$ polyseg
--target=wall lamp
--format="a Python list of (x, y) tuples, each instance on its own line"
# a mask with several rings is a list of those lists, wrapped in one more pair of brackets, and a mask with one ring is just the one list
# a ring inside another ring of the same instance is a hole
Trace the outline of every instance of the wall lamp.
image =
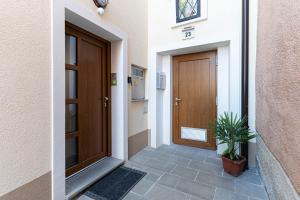
[(109, 0), (93, 0), (96, 6), (98, 7), (97, 12), (97, 13), (101, 15), (103, 14), (105, 9), (109, 2)]

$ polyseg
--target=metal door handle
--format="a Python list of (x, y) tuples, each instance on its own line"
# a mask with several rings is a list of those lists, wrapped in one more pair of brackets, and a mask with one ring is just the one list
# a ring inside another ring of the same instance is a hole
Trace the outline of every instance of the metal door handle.
[(175, 104), (177, 107), (178, 103), (183, 99), (181, 99), (177, 97), (175, 99)]
[(104, 106), (107, 107), (107, 102), (108, 104), (109, 98), (108, 97), (104, 97)]

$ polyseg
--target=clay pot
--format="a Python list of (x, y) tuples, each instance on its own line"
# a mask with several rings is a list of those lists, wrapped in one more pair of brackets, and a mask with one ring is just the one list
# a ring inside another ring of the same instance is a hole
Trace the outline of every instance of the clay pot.
[(244, 157), (240, 157), (240, 160), (231, 160), (228, 158), (224, 156), (222, 156), (223, 165), (224, 171), (233, 176), (237, 177), (242, 174), (243, 171), (245, 167), (246, 162), (246, 158)]

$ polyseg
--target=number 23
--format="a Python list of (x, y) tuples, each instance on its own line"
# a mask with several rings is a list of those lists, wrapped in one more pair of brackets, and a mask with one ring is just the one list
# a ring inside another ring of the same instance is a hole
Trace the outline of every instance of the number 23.
[(191, 37), (191, 32), (186, 32), (185, 35), (185, 37)]

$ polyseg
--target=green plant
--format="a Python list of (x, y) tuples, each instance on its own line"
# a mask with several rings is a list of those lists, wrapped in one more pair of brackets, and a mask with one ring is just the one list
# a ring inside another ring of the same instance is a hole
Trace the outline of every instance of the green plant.
[(234, 116), (232, 112), (230, 113), (225, 112), (224, 115), (220, 116), (216, 121), (214, 125), (214, 130), (216, 137), (217, 140), (218, 138), (219, 144), (227, 144), (227, 149), (223, 152), (223, 156), (225, 156), (232, 160), (238, 160), (239, 158), (239, 154), (238, 156), (237, 151), (239, 147), (238, 143), (245, 143), (252, 139), (256, 137), (253, 133), (252, 135), (251, 132), (247, 126), (247, 119), (246, 117), (240, 118), (236, 115)]

